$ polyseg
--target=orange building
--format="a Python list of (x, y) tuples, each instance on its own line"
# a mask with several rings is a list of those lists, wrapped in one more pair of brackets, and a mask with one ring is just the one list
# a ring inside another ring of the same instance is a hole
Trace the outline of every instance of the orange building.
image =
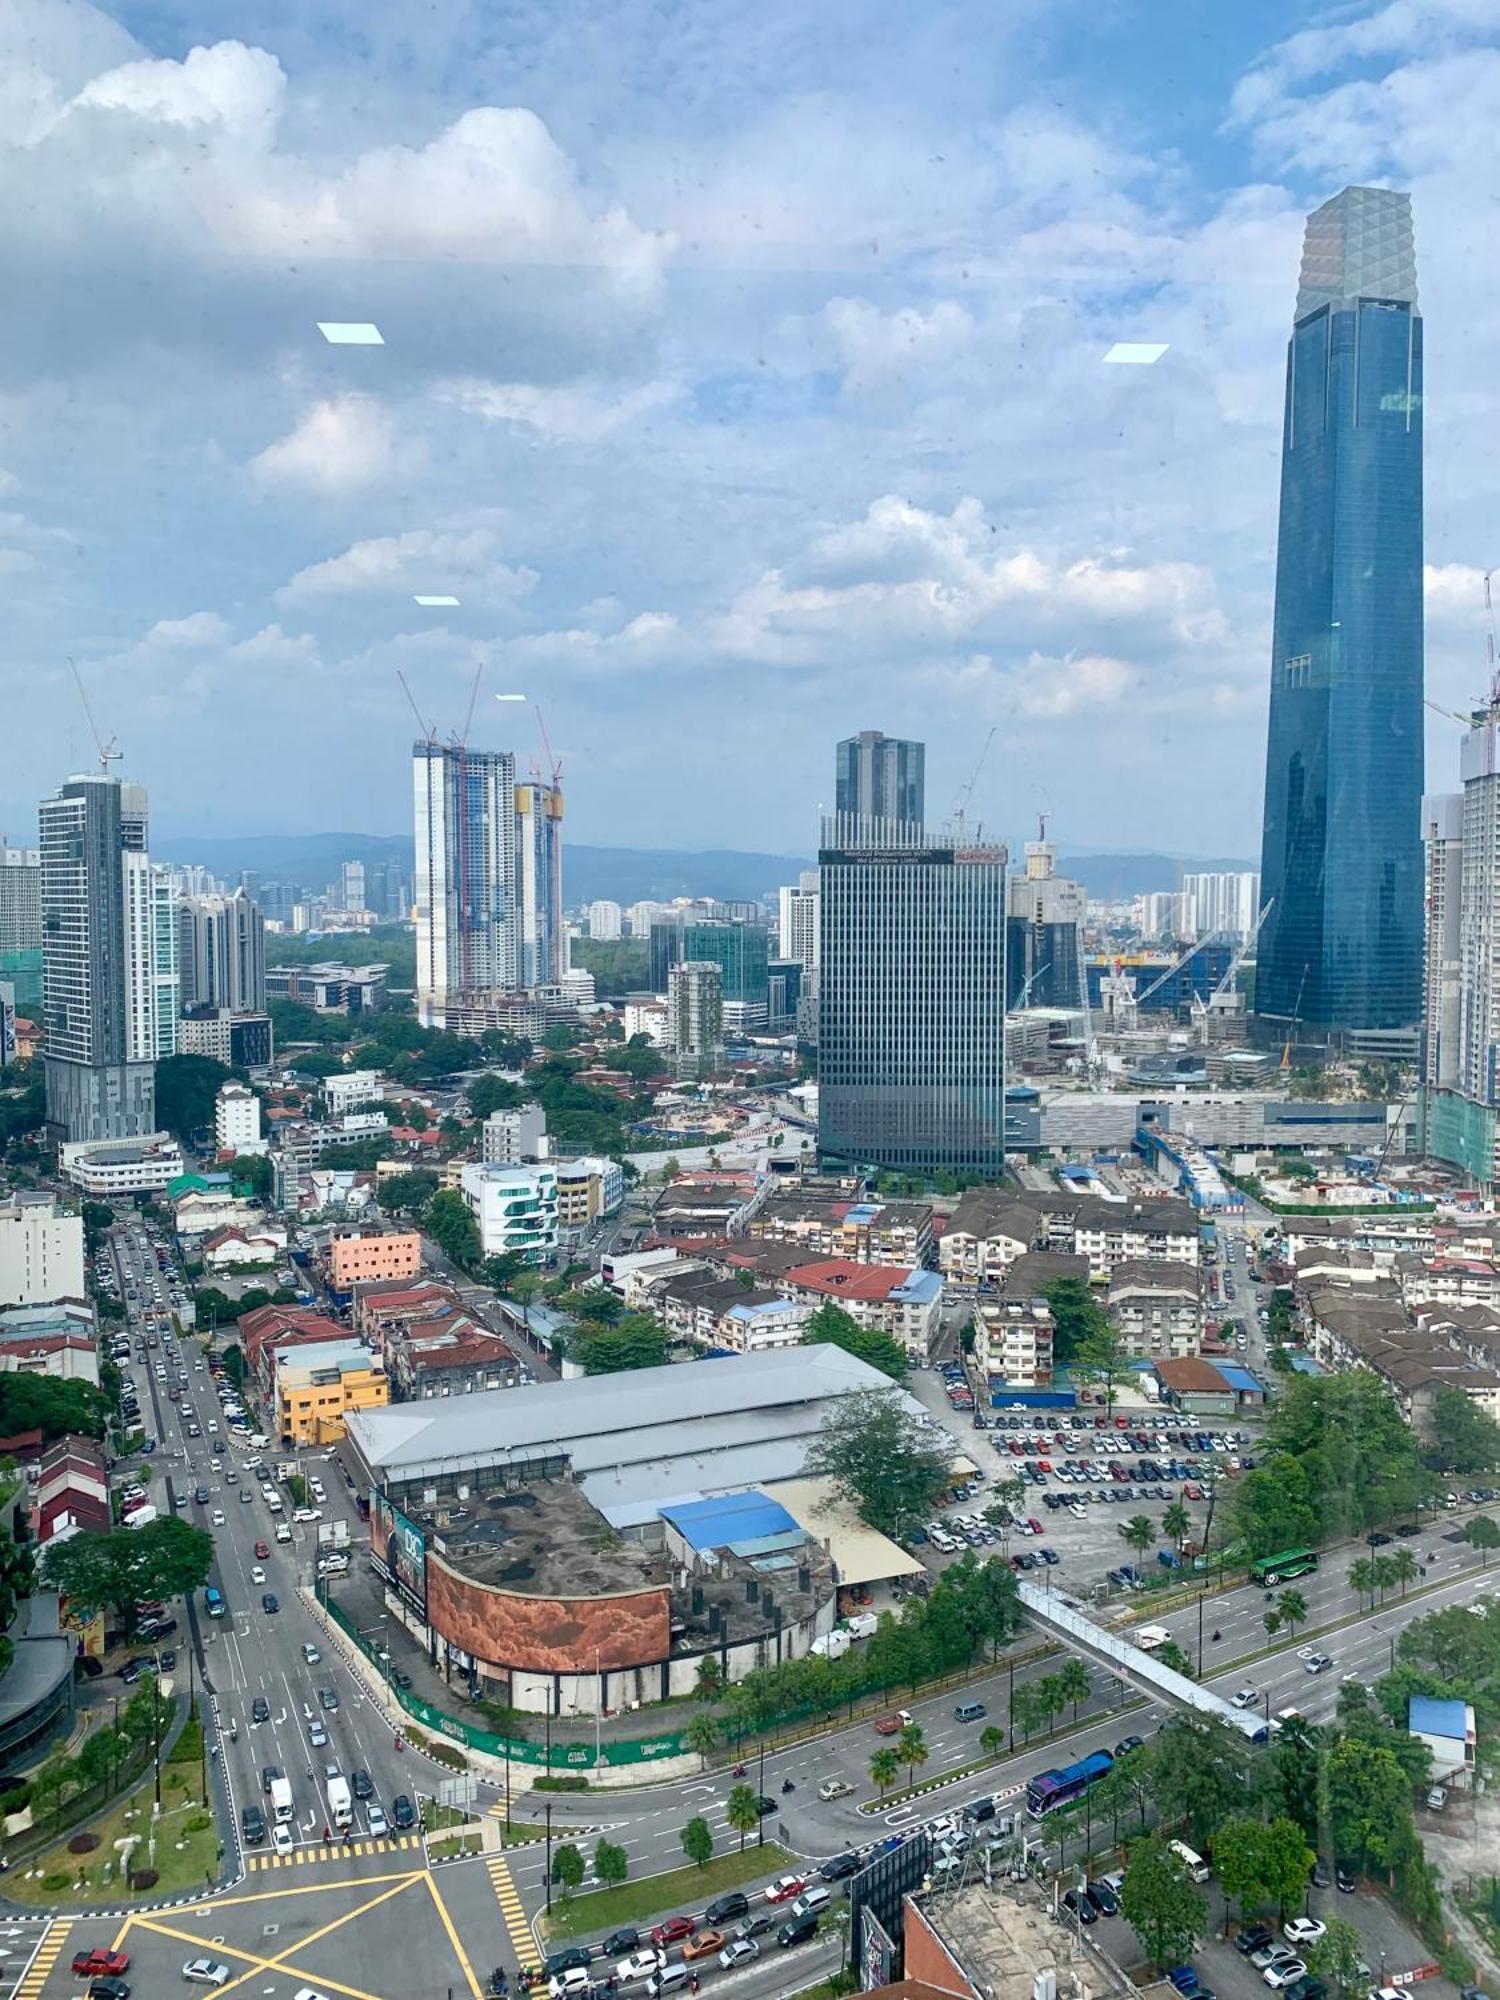
[(328, 1273), (331, 1284), (337, 1291), (348, 1291), (357, 1283), (410, 1279), (421, 1270), (421, 1236), (415, 1231), (354, 1232), (336, 1234), (330, 1242), (328, 1253)]

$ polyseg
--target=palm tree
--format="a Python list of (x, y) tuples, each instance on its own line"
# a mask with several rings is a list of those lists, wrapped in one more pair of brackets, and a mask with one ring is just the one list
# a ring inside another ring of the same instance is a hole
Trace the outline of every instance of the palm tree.
[(1309, 1614), (1306, 1599), (1299, 1591), (1290, 1588), (1281, 1590), (1275, 1602), (1281, 1614), (1282, 1622), (1294, 1633), (1297, 1626), (1306, 1623)]
[(706, 1702), (716, 1700), (724, 1691), (726, 1677), (722, 1663), (717, 1655), (707, 1654), (700, 1660), (695, 1680), (694, 1699)]
[[(1390, 1558), (1393, 1580), (1399, 1585), (1403, 1599), (1408, 1584), (1417, 1580), (1419, 1573), (1419, 1566), (1411, 1551), (1403, 1546)], [(1497, 1541), (1500, 1541), (1500, 1530), (1496, 1530)]]
[(1362, 1599), (1367, 1596), (1373, 1601), (1376, 1588), (1375, 1566), (1372, 1558), (1357, 1558), (1350, 1564), (1348, 1572), (1348, 1583)]
[(1022, 1728), (1024, 1740), (1028, 1742), (1031, 1733), (1045, 1719), (1044, 1702), (1037, 1682), (1024, 1682), (1014, 1690), (1011, 1705), (1012, 1722)]
[(1062, 1690), (1062, 1673), (1043, 1676), (1036, 1684), (1039, 1703), (1046, 1726), (1050, 1729), (1055, 1718), (1066, 1704), (1066, 1697)]
[(871, 1782), (876, 1786), (882, 1799), (896, 1781), (900, 1771), (900, 1758), (896, 1749), (889, 1745), (883, 1745), (872, 1754), (868, 1768)]
[(700, 1768), (705, 1768), (709, 1756), (717, 1746), (719, 1738), (719, 1727), (716, 1718), (700, 1710), (690, 1718), (684, 1734), (687, 1747), (700, 1756)]
[[(759, 1804), (756, 1792), (750, 1785), (742, 1783), (732, 1787), (726, 1802), (726, 1821), (730, 1828), (739, 1833), (742, 1854), (745, 1848), (748, 1833), (757, 1829), (760, 1822)], [(877, 1758), (891, 1754), (883, 1750), (876, 1753)], [(893, 1768), (891, 1778), (895, 1775)]]
[(1180, 1498), (1167, 1505), (1161, 1520), (1162, 1532), (1169, 1537), (1180, 1552), (1191, 1532), (1191, 1515), (1186, 1505)]
[(900, 1762), (906, 1767), (909, 1787), (914, 1781), (914, 1771), (927, 1761), (929, 1753), (921, 1725), (913, 1722), (903, 1728), (897, 1740), (896, 1751)]
[(1073, 1722), (1077, 1723), (1079, 1704), (1088, 1700), (1092, 1693), (1092, 1683), (1088, 1672), (1082, 1661), (1075, 1657), (1069, 1657), (1057, 1677), (1058, 1691), (1064, 1700), (1072, 1704)]
[(1387, 1556), (1381, 1556), (1374, 1559), (1374, 1577), (1382, 1602), (1384, 1594), (1398, 1582), (1394, 1560)]
[(1142, 1554), (1155, 1538), (1156, 1530), (1148, 1516), (1138, 1514), (1129, 1518), (1119, 1529), (1122, 1537), (1136, 1554)]

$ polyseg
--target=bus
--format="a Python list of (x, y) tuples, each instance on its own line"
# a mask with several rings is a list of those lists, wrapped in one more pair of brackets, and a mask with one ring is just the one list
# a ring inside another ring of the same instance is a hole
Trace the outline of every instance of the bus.
[(210, 1619), (222, 1618), (225, 1614), (226, 1608), (224, 1599), (220, 1591), (215, 1586), (206, 1586), (205, 1591), (205, 1607), (207, 1615)]
[(1043, 1773), (1028, 1783), (1026, 1790), (1027, 1811), (1032, 1819), (1042, 1819), (1050, 1812), (1074, 1803), (1096, 1782), (1105, 1777), (1112, 1768), (1114, 1759), (1109, 1752), (1100, 1750), (1069, 1766)]
[(1308, 1548), (1297, 1548), (1253, 1562), (1250, 1566), (1250, 1577), (1254, 1583), (1267, 1587), (1316, 1571), (1319, 1565), (1319, 1558), (1316, 1552)]

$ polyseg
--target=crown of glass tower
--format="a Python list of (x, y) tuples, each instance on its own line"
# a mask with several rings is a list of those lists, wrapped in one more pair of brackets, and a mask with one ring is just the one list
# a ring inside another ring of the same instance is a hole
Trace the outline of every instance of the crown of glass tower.
[(1262, 898), (1271, 904), (1258, 941), (1256, 1012), (1316, 1040), (1340, 1040), (1356, 1030), (1410, 1027), (1421, 1013), (1422, 871), (1419, 827), (1423, 761), (1422, 323), (1418, 307), (1409, 195), (1384, 190), (1348, 187), (1309, 217), (1287, 367), (1262, 860)]

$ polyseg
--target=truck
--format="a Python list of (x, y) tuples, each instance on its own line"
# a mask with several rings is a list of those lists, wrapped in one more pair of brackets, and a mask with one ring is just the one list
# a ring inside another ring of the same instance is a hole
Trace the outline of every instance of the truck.
[(809, 1650), (814, 1655), (826, 1658), (831, 1661), (839, 1659), (850, 1650), (852, 1636), (846, 1631), (836, 1627), (833, 1631), (814, 1640)]
[(335, 1776), (328, 1779), (326, 1791), (330, 1822), (337, 1830), (351, 1826), (353, 1817), (351, 1795), (347, 1779), (341, 1776)]
[(850, 1616), (846, 1622), (848, 1632), (852, 1640), (861, 1641), (874, 1636), (878, 1628), (878, 1618), (874, 1613), (862, 1612)]
[(282, 1775), (271, 1780), (270, 1799), (274, 1823), (279, 1824), (290, 1824), (294, 1815), (293, 1799), (289, 1780)]
[(902, 1730), (911, 1724), (913, 1719), (910, 1710), (900, 1709), (877, 1717), (873, 1725), (876, 1732), (884, 1736), (899, 1735)]
[(320, 1523), (317, 1532), (318, 1551), (320, 1556), (333, 1550), (347, 1552), (350, 1540), (348, 1521), (341, 1518)]
[(1133, 1636), (1133, 1642), (1139, 1649), (1152, 1652), (1167, 1644), (1171, 1636), (1166, 1627), (1160, 1625), (1148, 1624), (1137, 1629)]

